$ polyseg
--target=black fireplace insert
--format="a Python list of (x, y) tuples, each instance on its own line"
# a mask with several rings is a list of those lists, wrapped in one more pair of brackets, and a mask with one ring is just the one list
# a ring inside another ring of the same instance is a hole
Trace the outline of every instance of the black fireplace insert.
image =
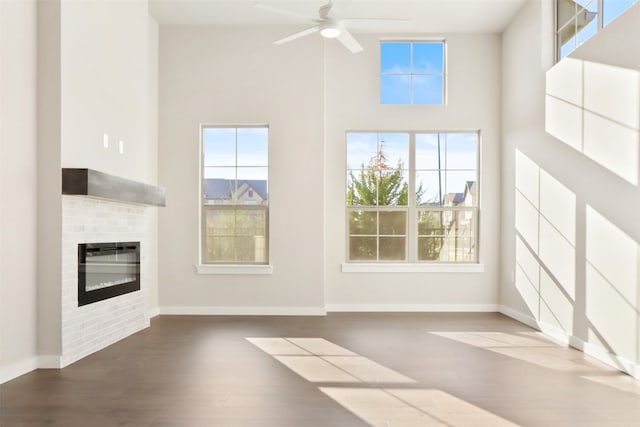
[(84, 243), (78, 245), (78, 305), (81, 306), (128, 293), (140, 290), (140, 242), (111, 242), (107, 243)]

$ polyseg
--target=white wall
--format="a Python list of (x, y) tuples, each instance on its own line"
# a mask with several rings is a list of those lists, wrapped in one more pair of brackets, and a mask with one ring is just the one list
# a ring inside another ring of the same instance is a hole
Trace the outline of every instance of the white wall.
[[(149, 137), (149, 50), (148, 6), (146, 1), (129, 0), (121, 1), (97, 0), (91, 1), (63, 0), (61, 11), (61, 31), (62, 115), (63, 122), (61, 155), (62, 167), (91, 168), (122, 177), (153, 184), (151, 180), (155, 166), (148, 151)], [(103, 148), (103, 133), (109, 135), (109, 148)], [(124, 152), (119, 154), (119, 140), (124, 142)]]
[[(426, 34), (420, 36), (447, 37), (448, 104), (444, 106), (411, 106), (381, 105), (379, 101), (379, 38), (372, 35), (357, 35), (365, 50), (354, 56), (336, 43), (327, 43), (326, 58), (326, 204), (325, 208), (326, 222), (326, 301), (330, 309), (347, 310), (374, 309), (483, 310), (496, 310), (498, 289), (497, 282), (499, 268), (498, 243), (500, 206), (499, 183), (500, 131), (500, 35), (466, 35)], [(470, 130), (481, 129), (482, 141), (480, 175), (480, 261), (485, 267), (484, 273), (342, 273), (340, 267), (345, 260), (345, 226), (346, 222), (345, 203), (346, 161), (345, 132), (349, 130)]]
[[(366, 51), (354, 56), (333, 42), (324, 43), (320, 37), (309, 37), (280, 47), (270, 43), (292, 29), (260, 28), (161, 26), (160, 39), (160, 184), (167, 187), (170, 203), (160, 214), (160, 304), (165, 312), (179, 313), (246, 312), (302, 312), (312, 306), (323, 311), (325, 296), (327, 307), (338, 309), (357, 304), (356, 309), (381, 304), (408, 307), (491, 309), (497, 308), (498, 241), (494, 238), (499, 232), (499, 158), (500, 38), (496, 35), (449, 36), (450, 103), (444, 107), (378, 105), (378, 38), (370, 36), (358, 36)], [(403, 274), (391, 283), (388, 275), (339, 273), (345, 254), (344, 187), (345, 142), (343, 133), (348, 129), (483, 130), (481, 257), (486, 272), (469, 274)], [(220, 276), (195, 274), (198, 252), (198, 163), (199, 125), (216, 124), (268, 123), (270, 127), (270, 200), (272, 276)]]
[(41, 359), (39, 365), (46, 367), (54, 367), (58, 365), (58, 358), (61, 353), (61, 329), (62, 221), (61, 178), (60, 152), (61, 148), (61, 75), (60, 10), (61, 1), (38, 2), (38, 47), (37, 117), (38, 154), (37, 159), (37, 189), (38, 211), (37, 246), (38, 306), (38, 353)]
[[(149, 62), (148, 69), (149, 73), (148, 120), (148, 126), (149, 132), (146, 157), (148, 163), (147, 182), (157, 184), (158, 179), (158, 101), (159, 89), (158, 85), (159, 73), (159, 26), (153, 17), (149, 16), (148, 35), (148, 56)], [(158, 212), (158, 208), (147, 208), (146, 212), (147, 220), (147, 235), (149, 247), (147, 253), (149, 266), (148, 291), (148, 310), (152, 317), (157, 314), (159, 305), (158, 268)]]
[(34, 251), (36, 244), (37, 196), (36, 85), (36, 1), (4, 0), (0, 3), (0, 120), (0, 246), (0, 383), (34, 368), (37, 362), (37, 330), (36, 295), (37, 291), (36, 262)]
[(640, 191), (638, 183), (640, 100), (640, 54), (636, 45), (640, 32), (640, 7), (634, 7), (552, 69), (552, 1), (530, 0), (503, 34), (503, 170), (501, 302), (506, 313), (566, 339), (573, 345), (597, 355), (624, 370), (639, 376), (640, 346), (640, 307), (639, 257), (640, 227), (635, 214), (640, 207)]
[[(37, 367), (60, 367), (62, 316), (62, 224), (61, 167), (86, 167), (153, 184), (157, 183), (157, 24), (149, 18), (146, 1), (131, 0), (115, 2), (103, 0), (89, 2), (73, 0), (52, 0), (47, 2), (1, 1), (2, 37), (2, 245), (1, 327), (0, 382)], [(144, 221), (148, 278), (148, 310), (157, 312), (157, 214), (154, 208), (146, 208)], [(105, 131), (111, 138), (109, 149), (102, 148), (102, 135)], [(116, 142), (121, 139), (125, 142), (123, 155), (119, 153)]]
[[(167, 190), (167, 207), (159, 212), (160, 306), (166, 312), (218, 312), (230, 307), (236, 312), (320, 312), (323, 307), (323, 125), (322, 108), (323, 79), (322, 44), (318, 38), (311, 37), (286, 46), (275, 46), (270, 43), (291, 29), (270, 28), (162, 26), (160, 32), (160, 130), (159, 181)], [(198, 263), (199, 159), (199, 130), (201, 124), (255, 124), (269, 124), (269, 150), (270, 256), (274, 274), (257, 276), (197, 275), (194, 266)]]

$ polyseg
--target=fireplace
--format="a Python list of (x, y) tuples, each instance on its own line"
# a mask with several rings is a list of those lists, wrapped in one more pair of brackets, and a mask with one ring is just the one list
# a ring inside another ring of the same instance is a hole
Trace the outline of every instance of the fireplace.
[(106, 243), (86, 243), (78, 244), (78, 306), (82, 306), (124, 294), (140, 290), (140, 242), (110, 242)]

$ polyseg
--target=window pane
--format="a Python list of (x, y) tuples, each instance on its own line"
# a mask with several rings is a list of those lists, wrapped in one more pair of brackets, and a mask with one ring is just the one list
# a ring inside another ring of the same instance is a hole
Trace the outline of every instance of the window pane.
[[(443, 138), (438, 133), (425, 133), (416, 135), (416, 154), (415, 158), (417, 170), (439, 170), (439, 163), (438, 158), (441, 153), (443, 160), (444, 156), (444, 151), (445, 147)], [(439, 137), (440, 139), (440, 145), (439, 142)]]
[(236, 158), (236, 132), (235, 128), (203, 128), (203, 144), (204, 166), (235, 166)]
[(418, 232), (419, 236), (439, 236), (443, 235), (444, 231), (442, 229), (441, 225), (443, 222), (443, 211), (422, 211), (418, 213)]
[(401, 170), (396, 169), (394, 170), (374, 171), (378, 176), (378, 197), (377, 206), (404, 206), (408, 205), (408, 173)]
[(347, 178), (347, 206), (376, 206), (377, 200), (377, 190), (378, 174), (372, 169), (367, 169), (365, 170), (356, 170), (348, 171)]
[(405, 253), (406, 251), (406, 241), (405, 237), (380, 237), (379, 245), (380, 243), (379, 258), (381, 260), (404, 260), (406, 257)]
[[(577, 46), (579, 46), (594, 35), (596, 34), (598, 27), (597, 14), (589, 12), (585, 9), (583, 12), (583, 17), (582, 21), (579, 19), (577, 39)], [(579, 25), (581, 21), (583, 25)]]
[(205, 262), (266, 262), (266, 210), (235, 210), (225, 209), (219, 210), (207, 209), (205, 213), (206, 221)]
[(207, 236), (236, 235), (265, 236), (266, 228), (266, 209), (222, 209), (208, 208), (205, 210), (206, 220), (206, 228)]
[(266, 180), (239, 180), (237, 184), (236, 203), (240, 205), (268, 205), (268, 188)]
[(576, 19), (572, 19), (566, 26), (559, 30), (558, 35), (558, 43), (561, 47), (560, 49), (561, 55), (561, 59), (567, 55), (574, 50), (575, 50), (577, 41), (576, 35), (577, 31), (576, 24)]
[(399, 167), (407, 170), (409, 166), (408, 162), (409, 154), (409, 135), (406, 133), (383, 133), (378, 135), (379, 143), (379, 148), (383, 162), (381, 166), (395, 169)]
[(407, 42), (381, 42), (381, 73), (384, 74), (391, 73), (395, 74), (402, 73), (407, 74), (411, 72), (411, 43)]
[(445, 262), (470, 262), (475, 261), (475, 249), (469, 238), (463, 238), (450, 235), (442, 240), (442, 247), (439, 256), (439, 260)]
[(380, 227), (379, 232), (380, 235), (406, 235), (407, 225), (407, 217), (406, 212), (389, 212), (381, 211), (379, 214)]
[(468, 188), (475, 192), (476, 175), (475, 171), (446, 171), (445, 175), (445, 184), (443, 188), (445, 194), (454, 193), (462, 193), (463, 197)]
[(349, 214), (349, 235), (377, 235), (377, 212), (373, 211), (351, 211)]
[(436, 261), (440, 260), (440, 253), (442, 245), (442, 238), (438, 237), (420, 237), (418, 240), (418, 260), (423, 261)]
[(382, 75), (380, 83), (381, 99), (381, 104), (411, 104), (411, 75)]
[(443, 74), (443, 62), (444, 44), (440, 42), (432, 43), (413, 43), (413, 72), (420, 74)]
[(474, 217), (475, 215), (475, 210), (457, 210), (453, 211), (444, 211), (444, 236), (442, 240), (442, 248), (440, 254), (440, 261), (475, 261), (475, 242), (473, 238), (475, 231)]
[(364, 260), (373, 261), (377, 260), (377, 237), (349, 237), (349, 260)]
[(228, 235), (230, 231), (234, 228), (235, 222), (235, 214), (233, 210), (217, 210), (207, 209), (205, 214), (206, 216), (206, 236), (215, 236)]
[(234, 180), (236, 176), (236, 167), (204, 167), (204, 179), (217, 179)]
[[(203, 181), (203, 203), (207, 205), (212, 204), (232, 204), (233, 196), (236, 192), (236, 183), (235, 179), (219, 178), (205, 178)], [(230, 168), (215, 168), (215, 171), (205, 171), (205, 175), (210, 174), (219, 176), (223, 176), (227, 174), (235, 173), (235, 169), (224, 172), (224, 169), (232, 169)], [(210, 170), (214, 168), (206, 168)]]
[(462, 169), (475, 170), (477, 167), (477, 157), (478, 135), (475, 133), (450, 133), (446, 135), (446, 145), (445, 160), (443, 163), (443, 168), (450, 169)]
[(426, 206), (441, 205), (444, 194), (446, 193), (445, 188), (445, 178), (444, 173), (434, 172), (416, 172), (416, 194), (418, 206)]
[(443, 95), (444, 97), (443, 87), (444, 77), (440, 75), (412, 75), (413, 104), (425, 104), (430, 105), (439, 104), (443, 104)]
[(561, 28), (567, 23), (574, 18), (577, 12), (577, 4), (572, 1), (567, 1), (561, 0), (557, 2), (557, 28)]
[(268, 128), (238, 128), (237, 161), (237, 166), (268, 166)]
[(258, 262), (265, 262), (265, 251), (264, 238), (242, 237), (207, 237), (206, 262), (249, 262), (253, 263)]
[(239, 181), (246, 180), (260, 180), (266, 182), (268, 178), (268, 167), (237, 167), (237, 176)]
[(375, 157), (378, 149), (378, 133), (347, 133), (347, 169), (358, 169), (367, 167), (370, 165), (371, 159)]

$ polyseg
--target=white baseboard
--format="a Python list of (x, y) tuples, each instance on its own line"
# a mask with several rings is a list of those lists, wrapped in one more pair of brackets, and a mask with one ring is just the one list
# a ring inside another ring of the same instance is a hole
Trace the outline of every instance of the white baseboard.
[(159, 312), (162, 315), (258, 315), (281, 316), (322, 316), (326, 315), (326, 311), (324, 307), (229, 307), (223, 306), (181, 307), (160, 307)]
[(10, 381), (18, 377), (28, 373), (38, 368), (38, 357), (31, 357), (10, 364), (1, 368), (0, 369), (0, 384)]
[(495, 304), (330, 304), (326, 306), (326, 312), (498, 312), (499, 306)]
[(58, 369), (62, 368), (62, 357), (54, 355), (44, 355), (38, 357), (38, 369)]
[(600, 346), (586, 342), (575, 336), (568, 334), (560, 328), (538, 321), (532, 317), (506, 306), (500, 306), (500, 312), (503, 314), (542, 332), (547, 335), (561, 342), (581, 351), (590, 356), (612, 367), (628, 374), (636, 378), (640, 379), (640, 366), (629, 360), (609, 352)]
[(155, 307), (149, 310), (148, 311), (148, 315), (149, 319), (151, 319), (159, 315), (160, 313), (160, 309), (159, 307)]

